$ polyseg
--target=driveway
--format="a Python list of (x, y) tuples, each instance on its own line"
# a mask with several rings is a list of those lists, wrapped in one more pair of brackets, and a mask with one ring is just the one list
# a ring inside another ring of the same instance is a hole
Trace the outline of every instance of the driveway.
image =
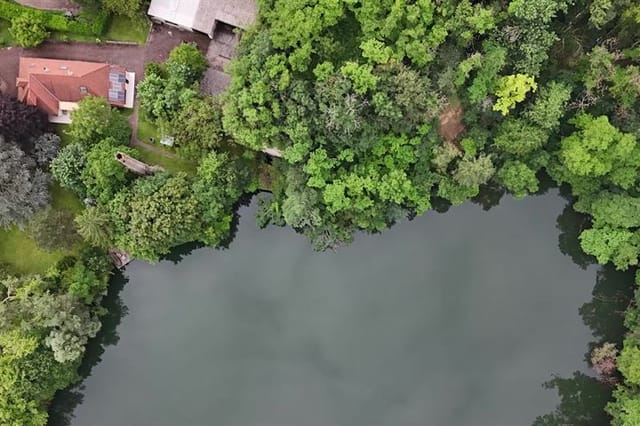
[(125, 66), (128, 70), (136, 73), (136, 80), (140, 80), (143, 74), (145, 62), (161, 62), (166, 60), (170, 51), (182, 42), (195, 42), (203, 53), (206, 53), (210, 40), (206, 35), (179, 30), (170, 27), (154, 24), (146, 45), (105, 44), (48, 41), (36, 48), (31, 49), (15, 48), (17, 47), (0, 49), (0, 83), (3, 79), (8, 85), (5, 95), (16, 96), (17, 92), (15, 85), (20, 57), (37, 57), (57, 59), (80, 60), (94, 62), (103, 62)]

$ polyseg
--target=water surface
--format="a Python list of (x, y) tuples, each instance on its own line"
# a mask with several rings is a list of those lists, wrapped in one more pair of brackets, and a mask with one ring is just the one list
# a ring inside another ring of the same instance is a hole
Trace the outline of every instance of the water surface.
[[(151, 425), (156, 426), (340, 426), (525, 425), (554, 410), (560, 401), (556, 391), (542, 386), (554, 376), (569, 377), (576, 371), (588, 372), (584, 354), (594, 337), (578, 311), (589, 300), (596, 281), (596, 268), (581, 269), (558, 249), (556, 220), (567, 202), (554, 193), (519, 201), (504, 198), (499, 206), (487, 212), (469, 202), (442, 215), (434, 212), (401, 224), (379, 235), (359, 235), (351, 246), (327, 253), (314, 253), (304, 238), (285, 228), (257, 229), (254, 217), (255, 204), (242, 208), (238, 234), (228, 250), (198, 249), (177, 264), (165, 260), (155, 266), (136, 261), (125, 270), (128, 282), (119, 296), (129, 309), (116, 330), (120, 341), (104, 350), (80, 392), (58, 398), (52, 412), (77, 404), (68, 423), (73, 426)], [(598, 382), (584, 375), (590, 386)]]

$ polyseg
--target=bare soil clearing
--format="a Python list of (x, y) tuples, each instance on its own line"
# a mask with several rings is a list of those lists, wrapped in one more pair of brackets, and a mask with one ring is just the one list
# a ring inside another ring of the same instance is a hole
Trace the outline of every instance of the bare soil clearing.
[(439, 135), (447, 142), (457, 145), (459, 136), (464, 133), (465, 129), (463, 122), (463, 110), (461, 105), (457, 104), (451, 104), (439, 115)]

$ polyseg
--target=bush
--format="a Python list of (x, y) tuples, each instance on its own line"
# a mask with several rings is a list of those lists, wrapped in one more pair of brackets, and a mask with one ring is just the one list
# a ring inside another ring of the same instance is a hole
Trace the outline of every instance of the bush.
[(27, 7), (5, 0), (0, 0), (0, 18), (12, 22), (17, 19), (26, 12), (29, 13), (41, 22), (46, 29), (53, 31), (66, 32), (85, 35), (93, 35), (98, 36), (104, 33), (108, 22), (109, 15), (107, 11), (101, 10), (94, 13), (79, 16), (75, 18), (69, 18), (60, 12), (56, 12), (40, 10)]
[(31, 47), (35, 47), (39, 45), (48, 38), (49, 32), (45, 29), (43, 20), (40, 15), (35, 14), (31, 11), (27, 11), (16, 18), (11, 22), (10, 33), (19, 46), (30, 48)]

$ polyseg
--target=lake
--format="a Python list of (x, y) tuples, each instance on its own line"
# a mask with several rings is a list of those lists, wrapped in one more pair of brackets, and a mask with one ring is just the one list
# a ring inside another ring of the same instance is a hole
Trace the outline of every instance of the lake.
[(470, 202), (441, 214), (434, 212), (399, 224), (379, 235), (358, 235), (352, 245), (327, 253), (314, 252), (305, 238), (286, 228), (257, 229), (254, 216), (256, 203), (241, 208), (237, 235), (227, 250), (202, 249), (153, 265), (136, 261), (114, 280), (106, 305), (111, 309), (102, 334), (91, 344), (82, 372), (86, 377), (80, 386), (59, 394), (52, 407), (52, 425), (91, 426), (137, 425), (154, 426), (337, 426), (528, 425), (546, 414), (547, 424), (605, 424), (607, 419), (601, 410), (611, 391), (591, 377), (585, 356), (595, 342), (620, 340), (623, 330), (621, 313), (627, 305), (631, 279), (610, 269), (588, 266), (590, 259), (578, 252), (576, 236), (580, 218), (565, 207), (567, 203), (554, 189), (547, 194), (518, 201), (506, 197), (488, 212)]

